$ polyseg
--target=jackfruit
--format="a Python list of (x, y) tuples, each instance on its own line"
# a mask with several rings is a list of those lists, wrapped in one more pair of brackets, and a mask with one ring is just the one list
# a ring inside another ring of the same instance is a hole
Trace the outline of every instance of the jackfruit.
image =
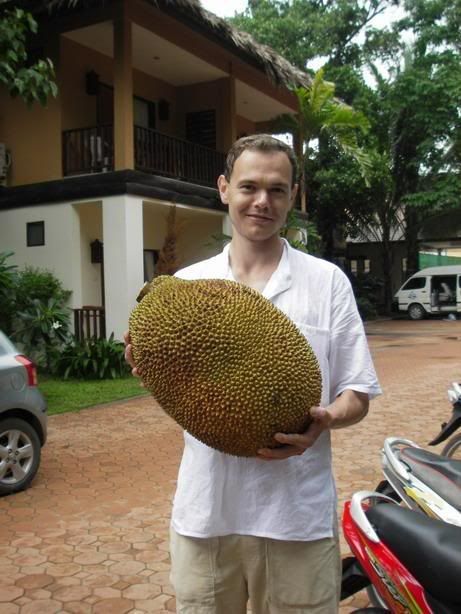
[(129, 328), (133, 357), (145, 386), (164, 410), (182, 427), (200, 441), (222, 452), (238, 456), (254, 457), (260, 448), (280, 446), (273, 437), (276, 432), (293, 433), (304, 432), (311, 421), (308, 410), (321, 401), (321, 374), (315, 354), (306, 339), (290, 319), (257, 291), (237, 282), (217, 279), (185, 280), (161, 275), (144, 288), (140, 295), (140, 301), (130, 315)]

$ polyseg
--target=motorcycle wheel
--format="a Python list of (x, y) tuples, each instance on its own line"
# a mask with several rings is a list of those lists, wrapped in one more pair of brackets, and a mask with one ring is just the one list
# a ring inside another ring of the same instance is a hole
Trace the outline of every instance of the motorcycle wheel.
[(447, 444), (445, 446), (442, 451), (442, 455), (456, 459), (461, 461), (461, 432), (448, 440)]

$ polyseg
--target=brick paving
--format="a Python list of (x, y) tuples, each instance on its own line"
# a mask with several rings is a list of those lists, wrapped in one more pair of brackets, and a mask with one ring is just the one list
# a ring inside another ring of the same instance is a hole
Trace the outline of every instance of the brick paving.
[[(181, 431), (148, 397), (51, 417), (49, 421), (49, 440), (43, 451), (41, 468), (31, 488), (22, 493), (0, 499), (0, 614), (64, 613), (83, 614), (164, 613), (175, 612), (175, 600), (169, 581), (168, 527), (171, 503), (182, 445)], [(378, 321), (367, 325), (372, 352), (385, 394), (374, 402), (367, 420), (354, 427), (334, 433), (334, 460), (341, 508), (344, 501), (356, 490), (373, 487), (380, 481), (380, 449), (385, 435), (405, 436), (424, 446), (450, 413), (445, 391), (450, 382), (460, 378), (461, 321), (430, 320), (419, 322), (398, 321)], [(341, 606), (341, 614), (346, 614), (368, 603), (364, 592)], [(343, 553), (348, 547), (342, 542)]]

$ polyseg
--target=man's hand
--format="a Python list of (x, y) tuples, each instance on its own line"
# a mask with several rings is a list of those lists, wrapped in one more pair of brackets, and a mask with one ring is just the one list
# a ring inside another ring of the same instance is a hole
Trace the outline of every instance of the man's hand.
[[(139, 378), (141, 375), (135, 364), (132, 353), (132, 349), (130, 336), (128, 331), (123, 334), (125, 348), (125, 352), (124, 354), (126, 362), (130, 365), (132, 369), (131, 374)], [(143, 384), (141, 381), (141, 387)]]
[(266, 448), (258, 451), (258, 458), (265, 460), (279, 460), (302, 454), (313, 445), (323, 431), (330, 428), (333, 417), (328, 409), (317, 406), (312, 408), (309, 413), (313, 419), (308, 428), (303, 434), (289, 434), (277, 433), (274, 437), (282, 446), (278, 448)]
[(368, 412), (369, 401), (368, 394), (348, 389), (337, 396), (334, 402), (326, 408), (317, 406), (312, 408), (309, 413), (313, 419), (307, 430), (301, 434), (287, 434), (277, 433), (274, 437), (279, 443), (284, 444), (279, 448), (269, 449), (269, 448), (258, 450), (258, 458), (265, 460), (279, 460), (302, 454), (313, 445), (324, 430), (342, 428), (352, 425), (362, 420)]

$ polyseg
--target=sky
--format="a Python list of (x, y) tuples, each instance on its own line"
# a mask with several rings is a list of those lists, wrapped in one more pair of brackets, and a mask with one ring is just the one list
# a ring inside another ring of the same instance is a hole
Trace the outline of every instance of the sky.
[[(242, 12), (246, 8), (248, 3), (247, 0), (200, 0), (203, 7), (221, 17), (229, 17), (233, 16), (235, 12)], [(394, 8), (390, 12), (394, 14), (400, 14), (399, 9)], [(387, 21), (388, 17), (385, 17), (383, 22)]]
[(247, 4), (247, 0), (201, 0), (201, 3), (204, 8), (214, 13), (219, 16), (224, 17), (229, 17), (233, 16), (235, 12), (242, 12), (246, 8)]
[[(200, 0), (203, 7), (221, 17), (229, 17), (233, 16), (235, 12), (242, 12), (247, 6), (247, 0)], [(372, 22), (375, 27), (383, 26), (394, 20), (403, 16), (403, 11), (398, 7), (392, 7), (385, 12), (385, 14), (379, 16)], [(307, 67), (313, 70), (319, 69), (324, 63), (326, 58), (319, 57), (310, 61)], [(365, 70), (365, 80), (369, 81), (370, 77)], [(386, 74), (385, 68), (380, 66), (381, 70)], [(407, 39), (407, 37), (404, 33), (404, 38)]]

